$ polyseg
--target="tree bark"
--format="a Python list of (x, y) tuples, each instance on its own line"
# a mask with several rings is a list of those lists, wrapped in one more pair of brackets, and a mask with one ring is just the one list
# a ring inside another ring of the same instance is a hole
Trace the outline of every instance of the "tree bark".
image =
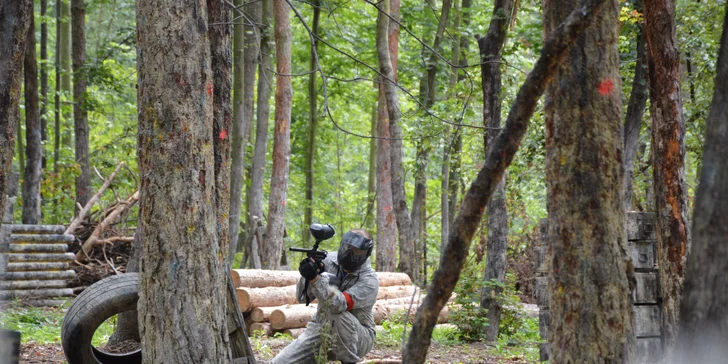
[[(234, 51), (233, 94), (232, 117), (233, 115), (232, 130), (230, 198), (229, 225), (230, 243), (228, 255), (228, 264), (232, 263), (237, 250), (238, 240), (238, 232), (241, 218), (244, 165), (245, 140), (246, 120), (244, 103), (246, 90), (244, 86), (246, 66), (245, 68), (245, 26), (239, 22), (234, 25), (233, 45)], [(245, 0), (236, 0), (234, 4), (241, 12)]]
[(304, 245), (308, 245), (310, 238), (308, 228), (312, 223), (312, 207), (314, 195), (314, 171), (316, 151), (316, 137), (318, 121), (317, 112), (317, 94), (316, 79), (319, 75), (315, 72), (317, 68), (317, 48), (318, 43), (317, 39), (319, 32), (320, 0), (312, 0), (313, 14), (313, 20), (311, 28), (312, 34), (311, 54), (310, 58), (308, 87), (309, 115), (308, 136), (305, 160), (304, 173), (306, 179), (304, 209), (304, 223), (302, 227), (302, 240)]
[(650, 94), (650, 112), (652, 120), (652, 140), (653, 172), (657, 229), (657, 251), (661, 292), (663, 300), (662, 320), (663, 338), (665, 347), (671, 347), (676, 339), (679, 320), (679, 306), (682, 293), (685, 265), (690, 246), (690, 232), (688, 228), (688, 220), (687, 189), (685, 177), (685, 124), (682, 111), (680, 83), (680, 59), (677, 47), (675, 16), (675, 5), (673, 0), (645, 0), (645, 35), (649, 52), (648, 63), (648, 78)]
[[(47, 65), (48, 55), (47, 51), (48, 47), (48, 32), (46, 16), (47, 14), (47, 0), (41, 0), (40, 3), (41, 26), (40, 45), (40, 60), (40, 77), (42, 101), (40, 107), (41, 133), (41, 139), (43, 142), (47, 141), (47, 114), (46, 116), (48, 101), (48, 80)], [(46, 168), (46, 156), (42, 152), (42, 168)]]
[[(0, 4), (0, 39), (4, 40), (0, 45), (0, 206), (4, 210), (6, 202), (6, 189), (7, 181), (12, 171), (11, 167), (15, 144), (16, 128), (19, 118), (19, 111), (22, 67), (28, 28), (33, 12), (33, 2), (29, 0), (15, 0)], [(3, 220), (0, 215), (0, 225)]]
[(272, 174), (270, 185), (269, 211), (265, 245), (263, 245), (262, 264), (264, 269), (279, 269), (281, 253), (284, 246), (285, 217), (288, 182), (290, 150), (290, 129), (292, 98), (291, 69), (291, 49), (290, 8), (284, 0), (273, 0), (273, 10), (275, 27), (276, 59), (275, 126), (274, 137)]
[[(630, 281), (634, 280), (631, 265), (626, 263), (626, 243), (624, 239), (624, 216), (621, 197), (623, 174), (621, 162), (622, 134), (618, 39), (619, 22), (617, 2), (607, 1), (594, 16), (593, 25), (580, 36), (565, 61), (561, 63), (554, 81), (550, 87), (546, 104), (546, 163), (548, 194), (547, 201), (549, 220), (548, 234), (552, 260), (549, 279), (551, 317), (550, 360), (555, 363), (631, 363), (634, 355), (632, 303), (630, 297)], [(577, 3), (573, 0), (548, 3), (544, 6), (544, 23), (546, 32), (552, 31)]]
[[(642, 24), (638, 25), (637, 58), (635, 69), (635, 74), (632, 85), (632, 89), (628, 103), (627, 114), (625, 119), (624, 134), (624, 175), (623, 192), (624, 210), (628, 211), (632, 210), (634, 168), (634, 164), (638, 147), (643, 115), (645, 110), (648, 94), (646, 74), (647, 68), (644, 32)], [(636, 6), (638, 10), (642, 10), (641, 4)]]
[(506, 121), (506, 126), (493, 141), (492, 146), (483, 166), (467, 192), (455, 218), (439, 268), (435, 273), (431, 286), (439, 288), (428, 293), (418, 311), (403, 356), (403, 362), (412, 363), (424, 363), (432, 334), (439, 313), (451, 294), (457, 282), (469, 251), (471, 240), (482, 218), (483, 212), (490, 197), (508, 165), (512, 162), (516, 152), (525, 134), (529, 120), (535, 110), (538, 101), (546, 86), (551, 80), (571, 45), (590, 23), (592, 14), (607, 0), (585, 0), (549, 37), (545, 42), (539, 59), (519, 90)]
[(38, 79), (36, 51), (34, 17), (30, 16), (26, 40), (24, 61), (25, 103), (26, 129), (26, 148), (25, 152), (27, 157), (23, 182), (23, 203), (22, 220), (23, 224), (40, 224), (40, 192), (42, 157), (41, 125), (39, 113), (38, 86)]
[[(54, 174), (57, 174), (59, 170), (60, 148), (60, 130), (61, 108), (60, 104), (61, 84), (61, 73), (63, 72), (60, 61), (61, 57), (61, 16), (61, 8), (62, 0), (57, 0), (55, 9), (56, 31), (56, 42), (54, 62), (55, 74), (54, 113), (54, 154), (54, 161), (53, 170)], [(57, 204), (57, 201), (54, 201), (54, 211)]]
[(725, 344), (728, 340), (728, 289), (726, 289), (725, 278), (728, 274), (728, 245), (726, 241), (728, 234), (728, 147), (725, 141), (728, 140), (728, 86), (725, 82), (728, 77), (728, 11), (725, 17), (718, 59), (714, 93), (706, 125), (706, 134), (700, 180), (697, 191), (693, 224), (693, 245), (687, 264), (687, 271), (681, 304), (680, 327), (676, 363), (683, 362), (707, 363), (724, 361), (728, 354), (728, 350)]
[[(488, 310), (488, 325), (486, 331), (486, 340), (490, 342), (497, 342), (502, 307), (500, 295), (502, 291), (499, 286), (491, 283), (503, 284), (505, 276), (508, 229), (508, 220), (505, 193), (505, 173), (495, 188), (487, 207), (487, 215), (488, 237), (486, 260), (486, 265), (484, 273), (484, 285), (481, 294), (481, 307)], [(500, 66), (501, 54), (514, 8), (514, 0), (496, 0), (488, 32), (485, 37), (478, 40), (481, 63), (483, 98), (483, 117), (484, 125), (489, 128), (497, 128), (487, 130), (484, 136), (484, 142), (486, 153), (490, 142), (494, 139), (497, 133), (496, 129), (501, 127), (501, 75)]]
[[(261, 33), (260, 46), (261, 62), (259, 66), (258, 79), (256, 117), (256, 137), (254, 154), (252, 159), (251, 176), (250, 215), (252, 223), (257, 218), (263, 220), (263, 180), (265, 172), (265, 165), (267, 150), (269, 109), (270, 87), (273, 77), (270, 44), (270, 24), (272, 4), (272, 0), (263, 0), (261, 6)], [(246, 247), (251, 264), (260, 260), (260, 254), (256, 252), (257, 257), (252, 257), (253, 251), (252, 247)], [(251, 229), (250, 234), (255, 234), (255, 229)], [(253, 236), (248, 241), (253, 242)]]
[[(58, 0), (60, 8), (60, 24), (57, 24), (60, 33), (57, 39), (58, 44), (60, 75), (60, 90), (62, 94), (60, 108), (63, 126), (61, 128), (71, 130), (70, 124), (71, 116), (70, 98), (72, 94), (72, 49), (72, 33), (71, 26), (72, 16), (70, 2), (73, 0)], [(71, 147), (71, 137), (69, 132), (61, 135), (61, 142), (65, 146)]]
[(370, 134), (372, 137), (369, 141), (369, 164), (368, 173), (367, 196), (367, 204), (365, 216), (362, 226), (370, 230), (373, 226), (372, 222), (376, 220), (374, 211), (376, 199), (376, 171), (377, 167), (376, 162), (376, 153), (377, 139), (374, 138), (377, 134), (378, 106), (376, 101), (372, 106), (371, 119), (371, 125)]
[(73, 66), (73, 93), (74, 101), (73, 105), (75, 146), (75, 156), (76, 162), (80, 167), (80, 175), (76, 177), (75, 185), (76, 191), (76, 204), (84, 207), (91, 194), (91, 187), (89, 159), (89, 130), (87, 114), (85, 105), (87, 72), (85, 68), (86, 52), (85, 20), (86, 6), (84, 0), (71, 0), (72, 4), (72, 30)]
[(137, 4), (137, 19), (145, 19), (137, 24), (139, 139), (139, 165), (141, 180), (140, 237), (143, 257), (140, 267), (139, 298), (138, 306), (144, 363), (229, 363), (231, 359), (226, 321), (224, 287), (228, 275), (225, 263), (226, 246), (221, 246), (218, 223), (216, 161), (218, 135), (213, 135), (214, 122), (213, 103), (215, 99), (206, 2), (170, 0), (159, 1), (139, 0)]

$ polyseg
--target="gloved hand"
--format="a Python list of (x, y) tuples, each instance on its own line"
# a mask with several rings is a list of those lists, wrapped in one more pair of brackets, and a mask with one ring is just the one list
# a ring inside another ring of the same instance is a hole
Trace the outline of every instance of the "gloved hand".
[(320, 270), (320, 266), (316, 262), (309, 258), (305, 258), (307, 259), (302, 260), (299, 266), (299, 272), (301, 276), (308, 280), (313, 280), (319, 274)]

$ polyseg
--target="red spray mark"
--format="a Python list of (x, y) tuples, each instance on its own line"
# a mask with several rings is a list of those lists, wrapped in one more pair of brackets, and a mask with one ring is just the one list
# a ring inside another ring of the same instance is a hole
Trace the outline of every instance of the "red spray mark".
[(219, 134), (219, 138), (222, 140), (225, 140), (227, 138), (228, 134), (226, 130), (222, 130)]
[(603, 96), (605, 96), (611, 93), (614, 89), (614, 84), (611, 80), (607, 79), (601, 82), (599, 86), (599, 93)]
[(207, 91), (206, 89), (208, 95), (212, 95), (213, 93), (213, 85), (212, 83), (208, 83), (207, 87)]

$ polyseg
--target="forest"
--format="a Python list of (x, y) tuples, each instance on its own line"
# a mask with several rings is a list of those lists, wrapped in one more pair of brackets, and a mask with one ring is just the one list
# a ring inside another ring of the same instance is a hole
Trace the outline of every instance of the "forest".
[[(259, 363), (271, 358), (297, 336), (322, 305), (281, 312), (289, 316), (275, 329), (272, 306), (294, 305), (301, 255), (288, 248), (314, 246), (313, 224), (331, 224), (337, 235), (321, 242), (320, 248), (335, 253), (346, 233), (358, 228), (372, 233), (371, 265), (380, 275), (375, 317), (378, 332), (364, 363), (476, 362), (629, 363), (725, 362), (728, 348), (728, 178), (728, 3), (724, 0), (363, 0), (0, 0), (0, 217), (0, 325), (23, 334), (19, 360), (77, 363), (64, 342), (74, 308), (99, 280), (134, 276), (134, 310), (93, 325), (94, 347), (102, 330), (110, 344), (132, 340), (146, 363), (239, 363), (229, 310), (237, 311)], [(468, 345), (483, 351), (442, 359)], [(42, 317), (31, 331), (28, 317)], [(287, 299), (273, 298), (279, 287)], [(250, 330), (254, 320), (263, 333)]]

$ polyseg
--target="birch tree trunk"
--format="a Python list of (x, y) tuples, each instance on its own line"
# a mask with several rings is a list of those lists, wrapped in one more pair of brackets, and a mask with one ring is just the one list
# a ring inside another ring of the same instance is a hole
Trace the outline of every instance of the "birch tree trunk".
[(219, 156), (219, 135), (213, 134), (216, 122), (213, 107), (216, 98), (208, 26), (208, 7), (205, 1), (183, 0), (138, 0), (137, 5), (137, 23), (139, 139), (139, 165), (141, 180), (139, 237), (142, 243), (138, 308), (144, 363), (229, 363), (231, 359), (225, 311), (225, 283), (228, 276), (225, 263), (227, 247), (218, 232), (219, 207), (215, 205), (222, 194), (218, 193)]
[(650, 113), (652, 121), (652, 159), (655, 201), (657, 248), (661, 292), (663, 301), (662, 320), (663, 339), (666, 347), (672, 346), (677, 334), (679, 319), (679, 308), (685, 271), (685, 264), (690, 247), (690, 232), (688, 226), (688, 218), (687, 189), (685, 177), (685, 123), (683, 117), (680, 84), (680, 58), (677, 46), (675, 15), (675, 5), (673, 0), (645, 0), (645, 35), (649, 52), (648, 63), (648, 78), (650, 94)]
[[(488, 310), (488, 325), (486, 331), (486, 340), (490, 342), (497, 341), (499, 331), (500, 315), (502, 309), (500, 295), (502, 291), (495, 283), (502, 284), (505, 278), (507, 244), (508, 232), (508, 221), (505, 192), (505, 173), (495, 188), (487, 207), (487, 219), (488, 233), (486, 263), (484, 274), (484, 280), (485, 284), (481, 293), (481, 307)], [(484, 143), (486, 151), (497, 134), (497, 129), (501, 127), (501, 75), (500, 66), (501, 54), (514, 8), (514, 0), (496, 0), (488, 32), (485, 37), (478, 40), (480, 53), (483, 96), (483, 119), (485, 126), (490, 128), (484, 136)]]
[(39, 107), (38, 78), (36, 52), (34, 16), (30, 16), (24, 55), (24, 67), (26, 131), (26, 160), (23, 184), (23, 199), (22, 220), (23, 224), (39, 224), (41, 212), (40, 208), (41, 198), (40, 193), (42, 158), (42, 144), (41, 125), (39, 113)]
[[(549, 218), (548, 234), (552, 260), (549, 279), (551, 317), (550, 348), (550, 362), (557, 363), (630, 363), (634, 354), (632, 305), (629, 280), (634, 280), (631, 265), (626, 264), (626, 243), (624, 237), (624, 216), (621, 197), (623, 174), (621, 162), (622, 134), (618, 39), (618, 2), (606, 1), (593, 13), (593, 24), (580, 36), (564, 61), (560, 65), (555, 79), (549, 88), (546, 104), (546, 163), (548, 194), (547, 203)], [(577, 4), (576, 0), (544, 3), (545, 35), (558, 30), (557, 26)]]
[(674, 363), (704, 363), (724, 361), (728, 354), (728, 350), (725, 344), (728, 340), (728, 289), (726, 289), (725, 278), (728, 274), (728, 158), (728, 143), (728, 85), (725, 81), (728, 77), (728, 11), (724, 22), (718, 59), (714, 93), (706, 125), (706, 137), (703, 152), (703, 159), (699, 185), (697, 190), (693, 226), (693, 246), (687, 262), (687, 270), (681, 306), (679, 338), (676, 342), (678, 346)]
[(290, 17), (290, 8), (285, 0), (273, 0), (273, 9), (275, 28), (276, 52), (276, 65), (275, 120), (274, 143), (272, 156), (273, 160), (269, 202), (268, 219), (265, 243), (262, 248), (262, 265), (264, 269), (278, 269), (280, 265), (281, 252), (284, 246), (285, 217), (289, 167), (290, 149), (290, 131), (292, 92), (291, 75), (291, 44)]

